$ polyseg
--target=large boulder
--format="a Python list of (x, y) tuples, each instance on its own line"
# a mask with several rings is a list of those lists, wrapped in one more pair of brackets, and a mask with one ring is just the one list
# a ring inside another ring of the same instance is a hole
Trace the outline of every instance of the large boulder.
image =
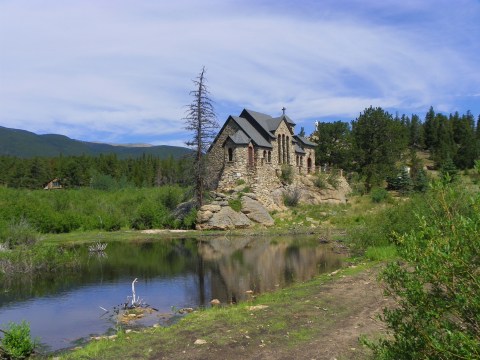
[(183, 221), (183, 220), (186, 216), (190, 214), (191, 210), (195, 207), (195, 201), (187, 201), (189, 202), (184, 202), (177, 205), (177, 207), (173, 210), (172, 215), (176, 220)]
[(217, 212), (221, 210), (221, 206), (217, 204), (209, 204), (201, 206), (200, 211), (209, 211), (213, 213)]
[(199, 230), (205, 230), (209, 229), (220, 230), (225, 230), (239, 228), (245, 228), (250, 226), (251, 222), (247, 216), (243, 213), (234, 211), (231, 207), (225, 206), (220, 209), (220, 211), (216, 212), (205, 222), (201, 223), (197, 222), (196, 228)]
[(274, 226), (274, 221), (265, 207), (259, 202), (255, 200), (250, 196), (243, 196), (241, 199), (242, 207), (241, 212), (246, 214), (249, 219), (257, 223), (267, 226)]
[(197, 213), (197, 217), (196, 222), (199, 223), (204, 223), (208, 221), (213, 215), (213, 214), (211, 211), (207, 210), (205, 211), (198, 211)]

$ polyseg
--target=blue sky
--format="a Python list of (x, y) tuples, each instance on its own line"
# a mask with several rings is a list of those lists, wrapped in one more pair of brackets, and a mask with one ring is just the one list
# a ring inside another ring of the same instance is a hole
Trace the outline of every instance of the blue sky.
[(315, 121), (353, 120), (369, 105), (380, 106), (394, 114), (419, 114), (422, 118), (430, 106), (444, 113), (472, 111), (476, 118), (480, 112), (480, 2), (476, 0), (436, 1), (431, 0), (344, 0), (301, 1), (277, 0), (180, 0), (170, 1), (138, 0), (83, 0), (71, 1), (49, 0), (0, 0), (0, 125), (42, 133), (58, 133), (82, 140), (121, 143), (144, 143), (182, 145), (190, 136), (183, 130), (185, 106), (191, 102), (192, 81), (204, 65), (207, 69), (208, 86), (221, 124), (230, 114), (238, 115), (244, 107), (277, 116), (285, 105), (288, 114), (297, 124), (297, 132), (302, 125), (309, 134)]

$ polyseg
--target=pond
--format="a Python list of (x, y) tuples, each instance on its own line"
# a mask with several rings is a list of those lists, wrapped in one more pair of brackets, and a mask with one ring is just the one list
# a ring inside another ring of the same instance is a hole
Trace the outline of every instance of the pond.
[(320, 273), (333, 271), (341, 266), (341, 255), (334, 253), (327, 244), (319, 244), (318, 237), (304, 236), (293, 238), (279, 237), (230, 238), (222, 237), (205, 240), (183, 239), (130, 242), (110, 242), (103, 253), (89, 253), (87, 246), (76, 248), (82, 263), (79, 272), (38, 277), (33, 279), (19, 279), (2, 284), (0, 295), (0, 329), (11, 321), (18, 323), (25, 319), (30, 323), (32, 336), (38, 337), (45, 351), (53, 351), (82, 344), (91, 337), (115, 332), (118, 321), (113, 312), (114, 308), (127, 301), (127, 297), (132, 295), (132, 281), (137, 278), (135, 285), (136, 295), (152, 307), (158, 310), (154, 315), (125, 326), (150, 326), (156, 323), (165, 325), (175, 320), (175, 309), (209, 306), (212, 299), (218, 299), (223, 303), (245, 300), (249, 295), (246, 291), (251, 290), (256, 294), (278, 289), (294, 282), (307, 280)]

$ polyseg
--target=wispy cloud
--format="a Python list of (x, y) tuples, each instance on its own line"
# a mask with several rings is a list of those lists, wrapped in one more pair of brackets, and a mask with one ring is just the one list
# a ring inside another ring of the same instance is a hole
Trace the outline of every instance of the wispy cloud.
[(0, 1), (0, 125), (42, 132), (60, 132), (72, 137), (88, 140), (123, 142), (183, 143), (186, 138), (182, 119), (194, 78), (204, 64), (207, 68), (208, 83), (219, 112), (219, 120), (223, 121), (229, 113), (237, 113), (244, 107), (277, 115), (283, 105), (297, 123), (310, 127), (313, 118), (353, 119), (366, 107), (372, 105), (402, 112), (424, 112), (431, 105), (445, 111), (468, 110), (479, 114), (480, 107), (471, 94), (478, 94), (480, 87), (480, 46), (475, 38), (480, 32), (480, 4), (474, 0), (446, 1), (336, 1), (252, 1), (241, 2), (213, 0), (199, 2), (191, 0), (159, 2), (125, 0), (64, 2), (56, 0)]

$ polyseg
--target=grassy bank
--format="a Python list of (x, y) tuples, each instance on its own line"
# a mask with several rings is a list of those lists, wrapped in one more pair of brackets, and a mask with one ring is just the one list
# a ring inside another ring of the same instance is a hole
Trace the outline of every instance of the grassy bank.
[[(196, 215), (195, 210), (191, 210), (180, 220), (175, 218), (172, 212), (178, 204), (188, 199), (189, 195), (188, 189), (175, 186), (164, 186), (159, 188), (132, 188), (108, 191), (103, 191), (86, 188), (81, 189), (52, 191), (15, 189), (0, 187), (0, 276), (12, 276), (16, 274), (50, 273), (71, 271), (76, 269), (78, 260), (67, 237), (57, 237), (58, 241), (53, 242), (45, 239), (53, 234), (74, 234), (85, 241), (103, 241), (104, 235), (114, 231), (123, 230), (124, 235), (129, 230), (175, 228), (192, 228)], [(132, 233), (124, 236), (131, 239)]]
[[(259, 350), (291, 351), (322, 335), (337, 322), (352, 315), (357, 310), (350, 306), (338, 306), (334, 294), (328, 294), (327, 290), (339, 280), (349, 279), (359, 282), (359, 275), (374, 267), (374, 262), (340, 270), (333, 275), (322, 275), (310, 281), (294, 285), (289, 288), (270, 293), (263, 294), (250, 301), (233, 306), (224, 306), (198, 310), (182, 319), (175, 326), (150, 328), (137, 333), (127, 333), (119, 327), (116, 339), (106, 339), (89, 343), (85, 348), (62, 354), (62, 358), (69, 359), (159, 358), (208, 358), (212, 359), (241, 358)], [(197, 340), (205, 341), (205, 345), (194, 345)], [(321, 288), (326, 292), (321, 297)], [(349, 301), (358, 301), (353, 298)]]
[[(405, 358), (449, 358), (453, 354), (466, 359), (478, 358), (478, 316), (480, 312), (479, 287), (476, 277), (478, 273), (478, 232), (480, 200), (478, 194), (466, 191), (463, 185), (435, 183), (428, 193), (408, 198), (387, 199), (382, 203), (375, 205), (366, 197), (358, 198), (343, 207), (296, 207), (276, 218), (278, 230), (298, 226), (298, 231), (308, 229), (318, 221), (318, 227), (331, 228), (331, 237), (342, 236), (357, 256), (351, 261), (354, 265), (331, 274), (272, 293), (261, 295), (254, 300), (237, 305), (198, 311), (190, 315), (172, 327), (148, 329), (141, 333), (125, 333), (120, 328), (116, 339), (90, 343), (85, 348), (63, 355), (69, 359), (108, 359), (117, 357), (208, 359), (241, 358), (314, 358), (321, 354), (323, 358), (366, 359), (374, 355), (384, 359)], [(395, 336), (385, 337), (385, 327), (370, 324), (372, 318), (380, 314), (385, 306), (394, 302), (382, 296), (384, 287), (402, 301), (382, 314), (385, 324)], [(379, 287), (375, 265), (381, 263), (384, 285)], [(383, 270), (384, 260), (398, 258), (402, 260), (392, 262)], [(358, 339), (381, 339), (378, 341), (364, 340), (360, 343)], [(328, 341), (335, 342), (334, 350)], [(361, 343), (369, 344), (367, 350)]]
[(193, 212), (182, 221), (175, 220), (171, 211), (180, 203), (189, 199), (189, 189), (176, 186), (165, 186), (157, 188), (132, 188), (108, 191), (97, 190), (86, 188), (71, 190), (46, 191), (42, 190), (23, 190), (0, 187), (0, 242), (9, 225), (23, 221), (27, 222), (40, 233), (66, 233), (74, 231), (84, 231), (93, 230), (114, 231), (123, 229), (180, 228), (190, 228), (196, 218)]

